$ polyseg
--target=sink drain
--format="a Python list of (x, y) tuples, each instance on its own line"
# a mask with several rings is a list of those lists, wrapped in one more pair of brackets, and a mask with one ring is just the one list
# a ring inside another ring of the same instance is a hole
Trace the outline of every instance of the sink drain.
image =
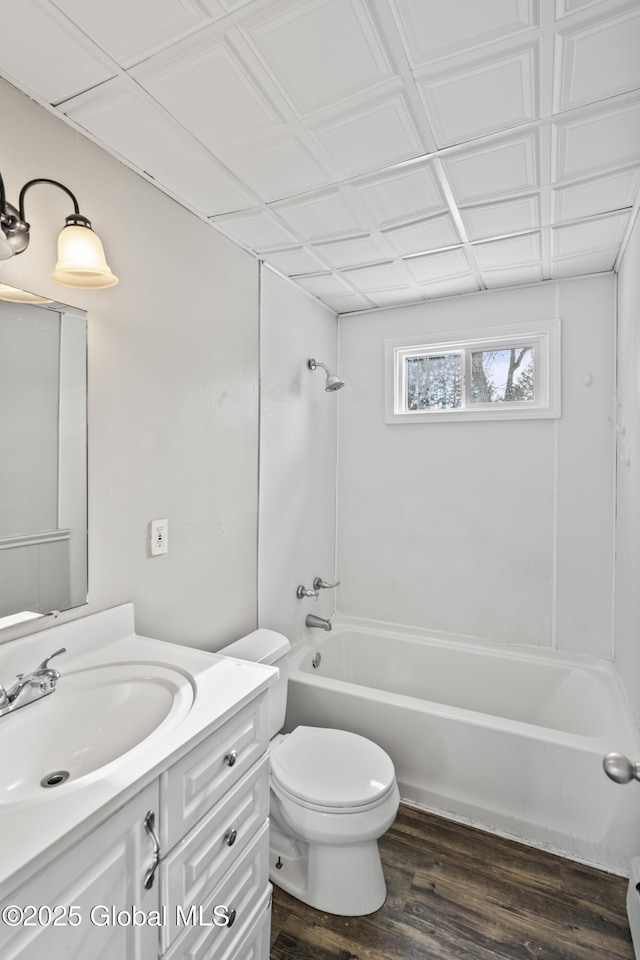
[(41, 780), (40, 785), (45, 788), (55, 787), (64, 783), (69, 779), (70, 775), (68, 771), (61, 770), (50, 773)]

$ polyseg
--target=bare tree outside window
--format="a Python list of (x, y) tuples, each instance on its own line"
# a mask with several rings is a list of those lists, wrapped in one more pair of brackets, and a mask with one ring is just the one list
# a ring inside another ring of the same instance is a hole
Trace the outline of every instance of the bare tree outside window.
[(462, 356), (459, 352), (446, 354), (407, 358), (406, 364), (407, 406), (408, 411), (432, 411), (460, 408), (462, 400)]
[(517, 348), (471, 352), (471, 403), (516, 402), (534, 401), (535, 397), (534, 359), (533, 346), (522, 346)]

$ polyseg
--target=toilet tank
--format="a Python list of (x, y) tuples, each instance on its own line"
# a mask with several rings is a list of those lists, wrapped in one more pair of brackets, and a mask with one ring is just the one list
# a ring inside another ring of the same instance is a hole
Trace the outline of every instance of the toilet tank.
[(271, 681), (269, 689), (269, 710), (270, 738), (280, 731), (284, 724), (287, 696), (287, 667), (286, 658), (290, 648), (289, 640), (281, 634), (267, 629), (259, 629), (216, 651), (220, 654), (234, 658), (277, 667), (279, 671), (279, 677)]

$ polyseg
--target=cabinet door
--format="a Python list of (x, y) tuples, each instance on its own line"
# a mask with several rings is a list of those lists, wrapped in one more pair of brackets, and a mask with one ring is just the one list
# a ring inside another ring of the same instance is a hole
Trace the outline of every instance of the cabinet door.
[[(5, 910), (0, 925), (0, 957), (4, 960), (110, 960), (154, 960), (158, 957), (159, 925), (161, 918), (158, 907), (157, 880), (149, 891), (144, 886), (146, 873), (153, 861), (153, 844), (143, 822), (148, 811), (154, 812), (157, 821), (159, 794), (156, 780), (88, 836), (47, 866), (1, 903)], [(22, 910), (22, 922), (14, 927), (6, 925), (18, 917), (18, 910)], [(8, 905), (16, 905), (16, 910), (7, 914)]]

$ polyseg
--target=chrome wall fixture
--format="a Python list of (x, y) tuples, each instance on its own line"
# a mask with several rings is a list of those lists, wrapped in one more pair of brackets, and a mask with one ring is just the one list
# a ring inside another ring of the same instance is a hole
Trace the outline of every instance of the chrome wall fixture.
[(342, 388), (346, 384), (323, 363), (314, 359), (308, 359), (307, 366), (310, 370), (314, 370), (318, 367), (322, 367), (326, 373), (325, 391), (332, 392)]
[(7, 201), (3, 179), (0, 174), (0, 260), (8, 259), (25, 251), (29, 245), (30, 235), (30, 225), (25, 216), (25, 195), (34, 185), (47, 184), (56, 187), (66, 193), (73, 203), (74, 213), (66, 217), (65, 225), (58, 238), (58, 260), (51, 279), (62, 285), (83, 288), (105, 288), (118, 284), (118, 278), (114, 276), (106, 261), (103, 246), (98, 236), (92, 229), (90, 221), (80, 213), (78, 201), (72, 192), (60, 182), (44, 178), (30, 180), (21, 188), (17, 207)]

